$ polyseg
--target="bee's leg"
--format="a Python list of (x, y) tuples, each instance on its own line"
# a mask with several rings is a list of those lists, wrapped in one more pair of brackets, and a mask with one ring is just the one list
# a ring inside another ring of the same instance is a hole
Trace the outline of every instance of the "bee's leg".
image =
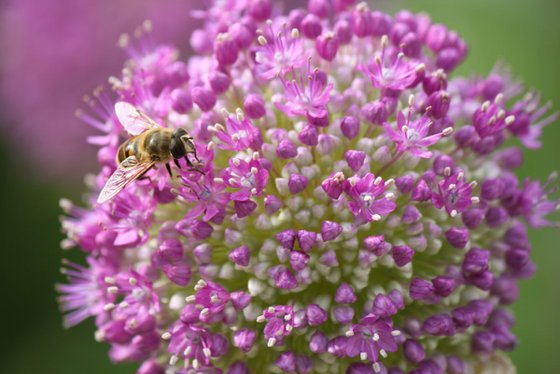
[(198, 163), (202, 163), (201, 162), (198, 158), (197, 156), (196, 149), (193, 149), (193, 152), (192, 152), (195, 159)]
[[(199, 173), (204, 175), (205, 173), (197, 168), (193, 164), (186, 155), (185, 158), (186, 162), (189, 167), (188, 171), (195, 171)], [(195, 154), (195, 158), (200, 164), (200, 161), (196, 157), (196, 153), (193, 154)]]
[(174, 159), (174, 162), (176, 166), (180, 169), (181, 169), (181, 166), (178, 160), (176, 159)]
[(192, 162), (191, 162), (187, 156), (183, 157), (185, 158), (187, 165), (188, 166), (192, 168), (193, 166)]
[(165, 165), (168, 173), (171, 179), (172, 177), (173, 179), (173, 176), (169, 163), (166, 163)]
[(149, 176), (145, 176), (146, 173), (153, 168), (153, 166), (151, 167), (142, 173), (137, 179), (140, 180), (144, 180), (146, 179), (150, 181), (150, 183), (154, 183), (153, 182)]

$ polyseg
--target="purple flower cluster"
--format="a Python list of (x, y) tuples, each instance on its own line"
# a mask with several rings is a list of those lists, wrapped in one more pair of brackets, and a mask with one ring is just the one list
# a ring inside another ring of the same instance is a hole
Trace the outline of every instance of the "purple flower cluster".
[[(91, 192), (85, 209), (63, 200), (65, 248), (77, 246), (87, 254), (87, 267), (67, 262), (68, 285), (59, 285), (66, 326), (72, 326), (91, 316), (96, 318), (97, 340), (110, 344), (112, 361), (141, 361), (138, 373), (262, 373), (276, 370), (291, 373), (469, 373), (484, 365), (506, 373), (510, 364), (501, 352), (514, 349), (513, 317), (506, 307), (518, 298), (517, 282), (535, 271), (526, 227), (558, 226), (546, 217), (558, 209), (559, 200), (550, 197), (553, 182), (519, 181), (513, 172), (523, 162), (520, 147), (503, 147), (504, 141), (518, 137), (526, 148), (538, 147), (541, 130), (558, 115), (545, 116), (549, 106), (540, 106), (536, 93), (519, 98), (521, 86), (497, 69), (489, 77), (463, 78), (450, 75), (468, 51), (460, 36), (424, 15), (401, 11), (393, 17), (349, 0), (310, 0), (307, 8), (280, 15), (269, 0), (219, 2), (198, 14), (206, 23), (190, 37), (196, 56), (181, 62), (171, 46), (130, 45), (132, 56), (120, 77), (111, 78), (115, 93), (101, 95), (94, 109), (99, 118), (88, 117), (104, 134), (91, 140), (99, 146), (100, 173), (87, 179)], [(174, 168), (172, 179), (161, 166), (132, 183), (107, 204), (96, 204), (97, 195), (117, 166), (114, 159), (124, 131), (112, 108), (117, 101), (131, 102), (163, 126), (187, 128), (195, 141), (200, 170)]]

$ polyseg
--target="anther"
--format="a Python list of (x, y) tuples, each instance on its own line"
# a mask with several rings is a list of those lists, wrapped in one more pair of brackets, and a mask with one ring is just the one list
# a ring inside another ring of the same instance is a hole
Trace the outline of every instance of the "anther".
[(505, 118), (505, 124), (508, 125), (509, 125), (515, 121), (515, 117), (514, 115), (510, 115)]
[(447, 136), (453, 133), (454, 131), (455, 130), (451, 127), (449, 127), (445, 128), (442, 132), (442, 134), (445, 136)]
[(118, 293), (118, 288), (115, 286), (110, 286), (112, 287), (108, 287), (107, 290), (108, 293), (114, 294)]
[(103, 280), (106, 282), (104, 283), (111, 284), (115, 284), (115, 278), (111, 277), (105, 277)]
[(382, 48), (386, 48), (388, 44), (388, 37), (387, 35), (383, 35), (381, 38), (381, 44)]
[(109, 304), (105, 304), (103, 308), (104, 311), (109, 311), (115, 308), (115, 304), (111, 303), (107, 303)]
[(498, 93), (500, 94), (497, 94), (494, 100), (494, 103), (497, 104), (498, 104), (503, 100), (504, 96), (502, 93)]
[(414, 104), (415, 96), (412, 94), (411, 94), (408, 99), (408, 103), (410, 107), (411, 106)]

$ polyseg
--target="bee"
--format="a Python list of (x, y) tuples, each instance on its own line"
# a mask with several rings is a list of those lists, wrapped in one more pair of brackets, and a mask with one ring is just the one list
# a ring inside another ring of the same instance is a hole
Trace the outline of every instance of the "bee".
[(191, 153), (199, 166), (200, 162), (197, 157), (193, 137), (183, 128), (164, 128), (159, 125), (147, 115), (132, 104), (124, 102), (116, 102), (115, 107), (117, 118), (131, 137), (121, 144), (116, 155), (116, 162), (118, 166), (114, 173), (109, 177), (98, 198), (97, 203), (103, 203), (112, 199), (129, 184), (142, 176), (157, 164), (164, 164), (171, 178), (172, 176), (170, 164), (173, 160), (177, 167), (181, 168), (178, 159), (183, 158), (192, 171), (203, 172), (195, 168), (188, 156)]

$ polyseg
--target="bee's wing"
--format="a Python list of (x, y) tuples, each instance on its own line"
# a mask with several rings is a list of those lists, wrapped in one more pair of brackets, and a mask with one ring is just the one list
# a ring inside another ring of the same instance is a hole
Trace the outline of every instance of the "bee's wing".
[(146, 130), (161, 127), (156, 122), (143, 112), (132, 104), (125, 102), (117, 102), (115, 105), (115, 111), (118, 119), (128, 133), (133, 136), (137, 135)]
[(130, 156), (124, 160), (109, 178), (99, 195), (97, 202), (100, 204), (112, 199), (130, 183), (138, 178), (147, 171), (154, 165), (154, 162), (143, 163), (139, 163), (135, 156)]

